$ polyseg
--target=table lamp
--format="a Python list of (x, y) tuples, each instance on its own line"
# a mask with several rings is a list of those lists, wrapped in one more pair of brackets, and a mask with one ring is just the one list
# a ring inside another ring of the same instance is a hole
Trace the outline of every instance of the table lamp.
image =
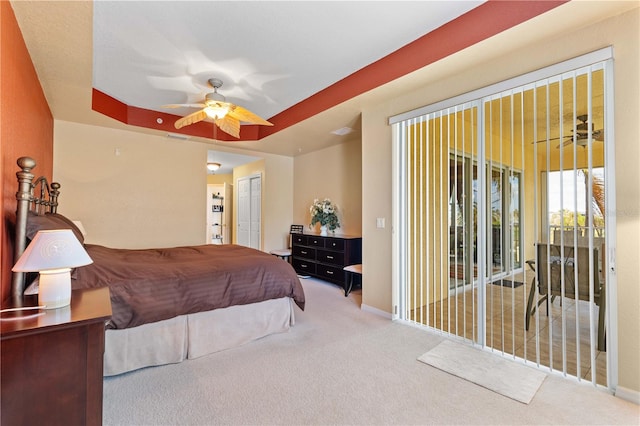
[(70, 274), (71, 268), (87, 265), (93, 262), (79, 241), (70, 229), (60, 229), (56, 230), (46, 230), (38, 231), (34, 238), (11, 270), (15, 272), (39, 272), (39, 304), (44, 305), (46, 309), (54, 309), (69, 305), (71, 298), (71, 287)]

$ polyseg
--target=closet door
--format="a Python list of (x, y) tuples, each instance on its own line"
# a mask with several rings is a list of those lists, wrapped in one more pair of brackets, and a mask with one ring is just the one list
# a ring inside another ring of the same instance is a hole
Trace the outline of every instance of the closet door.
[(261, 176), (252, 177), (250, 181), (250, 247), (260, 250), (261, 232)]
[(237, 244), (257, 249), (260, 249), (261, 235), (261, 175), (254, 175), (237, 179), (238, 192), (237, 231)]

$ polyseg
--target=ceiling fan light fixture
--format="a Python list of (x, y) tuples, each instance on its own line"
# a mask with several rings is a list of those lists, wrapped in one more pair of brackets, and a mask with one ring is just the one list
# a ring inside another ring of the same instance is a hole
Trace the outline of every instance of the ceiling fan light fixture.
[(236, 138), (240, 138), (240, 128), (241, 122), (249, 124), (253, 124), (269, 126), (273, 126), (273, 124), (240, 106), (225, 102), (225, 97), (217, 93), (217, 89), (222, 85), (222, 81), (218, 79), (210, 79), (209, 84), (214, 88), (214, 92), (206, 94), (203, 103), (193, 104), (178, 104), (164, 105), (168, 108), (187, 107), (193, 107), (202, 108), (177, 120), (174, 124), (175, 129), (181, 129), (182, 127), (194, 124), (209, 118), (213, 119), (214, 123), (214, 140), (216, 126), (224, 132)]
[(211, 105), (213, 106), (208, 106), (204, 108), (204, 110), (207, 116), (213, 119), (221, 119), (225, 117), (228, 112), (228, 108), (227, 106), (217, 105)]
[(208, 162), (207, 165), (207, 169), (210, 171), (214, 172), (218, 170), (221, 166), (221, 164), (216, 162)]

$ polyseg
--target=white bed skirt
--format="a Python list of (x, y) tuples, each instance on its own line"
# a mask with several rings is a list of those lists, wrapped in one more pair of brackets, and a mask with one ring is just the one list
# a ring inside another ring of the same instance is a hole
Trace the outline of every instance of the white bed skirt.
[(121, 330), (107, 330), (105, 337), (104, 376), (111, 376), (146, 367), (182, 362), (183, 360), (196, 358), (219, 351), (239, 346), (267, 335), (288, 331), (295, 321), (293, 300), (289, 296), (248, 305), (241, 305), (194, 314), (184, 315), (158, 322)]

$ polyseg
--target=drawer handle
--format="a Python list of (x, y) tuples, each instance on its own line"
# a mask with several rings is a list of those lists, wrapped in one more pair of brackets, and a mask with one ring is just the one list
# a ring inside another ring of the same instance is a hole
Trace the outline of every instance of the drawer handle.
[(317, 240), (314, 240), (314, 244), (317, 244)]
[(307, 265), (305, 264), (299, 265), (303, 268), (307, 268)]
[(327, 270), (327, 272), (326, 270), (327, 274), (332, 275), (335, 273), (332, 271)]
[(335, 247), (336, 245), (335, 241), (334, 243), (331, 244)]
[(329, 259), (334, 259), (334, 257), (329, 255), (327, 255), (326, 258)]
[(307, 252), (302, 250), (301, 251), (302, 254), (307, 254)]

